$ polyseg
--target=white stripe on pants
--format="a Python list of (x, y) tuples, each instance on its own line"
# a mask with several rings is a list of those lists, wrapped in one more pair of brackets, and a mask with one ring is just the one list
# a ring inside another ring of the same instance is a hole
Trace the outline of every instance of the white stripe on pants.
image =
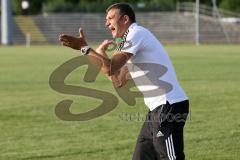
[(166, 147), (169, 159), (172, 160), (176, 160), (176, 158), (174, 148), (172, 136), (172, 134), (165, 140), (166, 146)]

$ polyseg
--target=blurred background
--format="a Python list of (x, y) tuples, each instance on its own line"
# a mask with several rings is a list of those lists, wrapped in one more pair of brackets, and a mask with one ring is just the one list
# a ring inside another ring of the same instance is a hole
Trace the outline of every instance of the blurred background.
[[(131, 4), (131, 5), (137, 13), (137, 22), (142, 25), (148, 28), (164, 43), (199, 43), (206, 44), (213, 43), (240, 44), (240, 0), (129, 0), (127, 1), (123, 1)], [(1, 34), (8, 32), (14, 36), (9, 35), (10, 41), (9, 43), (16, 44), (24, 44), (27, 42), (33, 44), (54, 44), (58, 43), (57, 37), (59, 33), (63, 32), (69, 34), (76, 35), (79, 26), (86, 29), (85, 31), (89, 41), (94, 42), (104, 39), (111, 38), (110, 34), (104, 26), (105, 18), (105, 10), (110, 4), (121, 1), (111, 0), (44, 0), (40, 1), (36, 0), (13, 0), (11, 5), (11, 1), (3, 0), (1, 1), (9, 4), (8, 10), (2, 6), (2, 12), (11, 12), (13, 16), (9, 15), (9, 22), (7, 23), (2, 20), (1, 23)], [(8, 24), (9, 27), (4, 27), (4, 24)], [(8, 28), (7, 32), (3, 28)]]
[(69, 111), (74, 114), (82, 113), (92, 110), (101, 104), (101, 100), (85, 96), (60, 93), (52, 89), (49, 84), (49, 78), (56, 69), (66, 62), (74, 58), (81, 59), (81, 54), (77, 51), (61, 46), (58, 41), (58, 35), (62, 33), (78, 36), (79, 27), (83, 28), (88, 42), (94, 49), (105, 39), (112, 39), (110, 33), (105, 27), (105, 9), (114, 2), (129, 2), (136, 12), (137, 23), (149, 29), (164, 45), (176, 70), (178, 79), (190, 99), (190, 115), (185, 127), (185, 151), (187, 160), (238, 160), (240, 156), (240, 110), (239, 106), (240, 86), (240, 0), (121, 0), (5, 0), (1, 0), (0, 51), (0, 160), (127, 160), (131, 158), (139, 131), (148, 111), (141, 98), (137, 98), (135, 106), (130, 106), (123, 101), (107, 78), (103, 74), (99, 74), (94, 82), (86, 82), (82, 80), (86, 73), (87, 65), (76, 68), (65, 78), (64, 85), (80, 86), (86, 89), (94, 89), (114, 95), (118, 101), (116, 108), (102, 116), (88, 121), (64, 121), (58, 118), (55, 113), (55, 108), (58, 103), (64, 100), (73, 100)]

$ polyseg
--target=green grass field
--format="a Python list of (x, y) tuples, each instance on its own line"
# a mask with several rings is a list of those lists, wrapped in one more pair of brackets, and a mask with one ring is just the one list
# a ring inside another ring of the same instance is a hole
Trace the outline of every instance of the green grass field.
[[(130, 160), (142, 122), (122, 120), (119, 116), (124, 113), (133, 115), (139, 112), (143, 117), (148, 109), (143, 105), (143, 100), (138, 99), (137, 105), (132, 107), (127, 105), (118, 97), (120, 102), (115, 110), (101, 117), (85, 122), (71, 122), (63, 121), (57, 118), (54, 112), (55, 105), (63, 99), (73, 99), (74, 102), (71, 108), (72, 112), (77, 113), (92, 109), (100, 102), (98, 100), (90, 99), (85, 97), (68, 95), (61, 94), (51, 89), (48, 82), (50, 76), (54, 69), (71, 58), (78, 56), (76, 52), (70, 49), (58, 46), (36, 46), (29, 48), (19, 46), (10, 48), (6, 47), (0, 48), (0, 155), (0, 160), (107, 160)], [(239, 106), (240, 86), (240, 46), (219, 46), (215, 45), (198, 47), (185, 45), (172, 45), (166, 47), (177, 72), (179, 80), (188, 95), (190, 99), (191, 115), (186, 125), (185, 132), (185, 149), (187, 160), (237, 160), (240, 156), (240, 110)], [(66, 83), (77, 85), (82, 85), (113, 93), (114, 95), (118, 96), (113, 88), (111, 83), (104, 76), (100, 75), (95, 83), (87, 83), (82, 81), (83, 68), (75, 70), (68, 78)]]

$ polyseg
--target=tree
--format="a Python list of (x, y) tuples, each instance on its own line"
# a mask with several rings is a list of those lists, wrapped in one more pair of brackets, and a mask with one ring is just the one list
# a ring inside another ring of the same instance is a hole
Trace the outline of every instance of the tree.
[[(42, 12), (42, 11), (49, 12), (104, 12), (107, 7), (112, 4), (118, 2), (125, 2), (129, 3), (133, 6), (135, 11), (170, 11), (175, 10), (176, 6), (176, 2), (191, 2), (195, 3), (196, 0), (28, 0), (30, 4), (30, 7), (28, 11), (29, 14), (38, 14)], [(217, 4), (221, 8), (228, 10), (240, 12), (240, 0), (216, 0)], [(22, 11), (21, 4), (22, 0), (13, 0), (13, 8), (14, 14), (23, 14), (23, 9)], [(212, 0), (200, 0), (200, 3), (205, 5), (212, 6)], [(138, 2), (144, 3), (145, 7), (141, 8), (137, 7), (137, 3), (140, 3)]]
[[(29, 8), (28, 13), (31, 14), (39, 14), (37, 13), (41, 12), (42, 8), (42, 4), (46, 1), (48, 0), (40, 0), (42, 1), (36, 0), (28, 0), (29, 2)], [(13, 13), (16, 14), (23, 14), (22, 5), (21, 7), (22, 0), (13, 0)]]
[(240, 1), (238, 0), (222, 0), (221, 5), (220, 3), (220, 8), (221, 8), (232, 11), (236, 12), (240, 12)]

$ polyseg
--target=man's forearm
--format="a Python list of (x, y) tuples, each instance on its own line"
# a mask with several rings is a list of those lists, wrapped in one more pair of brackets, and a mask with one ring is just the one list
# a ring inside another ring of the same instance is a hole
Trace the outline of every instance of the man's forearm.
[(120, 70), (118, 75), (117, 76), (120, 83), (118, 87), (120, 87), (124, 86), (127, 82), (128, 80), (132, 79), (128, 69), (127, 66), (125, 66), (120, 69), (122, 70)]
[(100, 54), (95, 51), (91, 49), (89, 52), (88, 56), (87, 56), (90, 63), (100, 69), (113, 83), (115, 87), (120, 87), (124, 85), (124, 84), (130, 79), (126, 77), (129, 77), (129, 73), (126, 66), (123, 67), (117, 71), (115, 71), (110, 74), (111, 68), (110, 68), (112, 64), (111, 65), (112, 60), (107, 57), (107, 54), (106, 56), (102, 53)]
[(107, 76), (113, 83), (113, 85), (117, 88), (124, 86), (127, 82), (127, 81), (131, 79), (130, 73), (129, 72), (127, 68), (127, 66), (125, 66), (121, 68), (120, 71), (119, 71), (113, 75), (111, 76)]
[(130, 56), (125, 54), (115, 54), (112, 58), (112, 59), (107, 58), (102, 55), (97, 53), (97, 52), (92, 49), (91, 48), (87, 56), (89, 56), (93, 57), (95, 62), (97, 62), (97, 67), (100, 67), (104, 73), (109, 75), (110, 76), (115, 74), (125, 65), (128, 60)]
[(108, 55), (103, 55), (103, 53), (100, 53), (100, 54), (91, 49), (91, 51), (89, 53), (87, 57), (89, 62), (90, 63), (94, 66), (102, 71), (109, 80), (113, 82), (114, 87), (118, 87), (122, 86), (122, 82), (119, 80), (118, 75), (120, 73), (116, 73), (110, 76), (109, 73), (109, 66), (106, 64), (108, 64), (110, 60), (107, 56)]
[[(118, 79), (119, 79), (118, 76), (119, 78), (119, 74), (122, 72), (118, 72), (110, 76), (108, 74), (104, 73), (106, 77), (110, 80), (114, 82), (115, 81), (116, 81), (117, 79), (118, 83), (120, 83)], [(109, 58), (104, 49), (104, 47), (100, 46), (96, 49), (96, 52), (105, 57), (105, 58)]]
[(97, 47), (96, 52), (100, 54), (106, 58), (109, 58), (105, 51), (103, 49), (99, 48), (98, 49)]
[[(108, 59), (109, 58), (104, 49), (103, 50), (101, 46), (98, 46), (100, 47), (96, 49), (96, 52), (104, 57)], [(111, 80), (111, 76), (108, 76), (108, 74), (104, 73), (106, 77), (110, 80)], [(100, 69), (102, 70), (102, 68)], [(102, 72), (103, 72), (104, 71), (102, 71)]]
[(87, 57), (90, 63), (96, 67), (97, 68), (102, 70), (104, 74), (109, 74), (110, 66), (109, 68), (111, 61), (109, 58), (102, 55), (98, 53), (92, 49), (91, 48), (87, 56)]

